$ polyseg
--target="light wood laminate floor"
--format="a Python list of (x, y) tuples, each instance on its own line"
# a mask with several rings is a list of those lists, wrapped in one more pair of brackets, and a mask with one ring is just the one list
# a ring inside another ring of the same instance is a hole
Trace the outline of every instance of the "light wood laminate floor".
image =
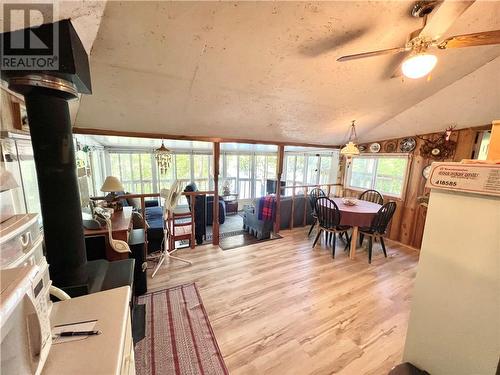
[(401, 361), (409, 314), (411, 296), (418, 258), (416, 251), (388, 241), (388, 259), (384, 258), (379, 244), (375, 243), (372, 265), (368, 264), (366, 251), (358, 250), (355, 260), (350, 260), (347, 253), (343, 253), (343, 243), (339, 240), (335, 260), (324, 244), (311, 248), (314, 235), (308, 239), (306, 228), (279, 232), (284, 238), (250, 246), (224, 251), (211, 245), (178, 251), (177, 255), (194, 261), (191, 267), (175, 261), (163, 267), (154, 279), (148, 278), (150, 291), (190, 282), (196, 282), (226, 363), (231, 374), (301, 374), (346, 374), (350, 375), (373, 374), (387, 374), (390, 368)]

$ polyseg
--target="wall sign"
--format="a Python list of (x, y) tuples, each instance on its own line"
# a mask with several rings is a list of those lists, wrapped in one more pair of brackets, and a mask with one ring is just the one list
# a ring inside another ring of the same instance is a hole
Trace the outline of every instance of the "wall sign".
[(427, 188), (451, 190), (480, 194), (500, 196), (500, 165), (448, 163), (433, 163), (426, 185)]

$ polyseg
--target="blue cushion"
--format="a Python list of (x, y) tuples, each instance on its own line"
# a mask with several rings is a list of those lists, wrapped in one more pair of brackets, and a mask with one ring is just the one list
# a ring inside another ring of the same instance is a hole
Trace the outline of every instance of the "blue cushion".
[(160, 206), (155, 206), (151, 207), (146, 207), (146, 220), (148, 223), (151, 229), (163, 228), (163, 208)]

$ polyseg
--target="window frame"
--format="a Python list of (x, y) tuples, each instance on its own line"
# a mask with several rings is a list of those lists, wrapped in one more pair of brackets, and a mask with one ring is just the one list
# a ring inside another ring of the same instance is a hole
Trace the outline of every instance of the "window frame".
[[(331, 151), (309, 151), (303, 152), (289, 151), (285, 151), (282, 181), (285, 181), (287, 186), (317, 185), (324, 184), (332, 184), (336, 183), (339, 174), (338, 167), (340, 160), (340, 155), (339, 150), (333, 150)], [(321, 178), (321, 164), (323, 159), (329, 159), (330, 163), (330, 166), (328, 170), (328, 180), (333, 182), (328, 182), (322, 183)], [(297, 185), (297, 157), (304, 157), (303, 168), (303, 182)], [(312, 177), (308, 175), (309, 159), (310, 156), (317, 157), (315, 164), (316, 170), (312, 179), (316, 182), (313, 183), (309, 183), (309, 177)], [(288, 176), (288, 165), (291, 159), (293, 162), (293, 176)], [(291, 185), (287, 183), (291, 181)], [(284, 193), (287, 193), (288, 188)]]
[[(264, 182), (268, 176), (268, 172), (269, 157), (277, 157), (277, 153), (273, 152), (261, 152), (229, 151), (225, 151), (221, 153), (221, 159), (222, 163), (221, 168), (221, 174), (219, 179), (223, 182), (226, 180), (234, 181), (235, 192), (239, 195), (238, 199), (242, 201), (258, 198), (255, 191), (257, 184), (257, 182), (262, 180), (256, 178), (256, 163), (255, 158), (258, 156), (265, 156), (264, 171)], [(240, 177), (240, 156), (249, 156), (249, 177)], [(236, 156), (236, 166), (237, 164), (236, 176), (227, 176), (227, 156)], [(241, 197), (240, 182), (245, 182), (249, 183), (249, 189), (250, 197)]]
[[(401, 189), (401, 195), (398, 195), (387, 193), (380, 191), (381, 195), (400, 200), (404, 200), (405, 198), (409, 175), (412, 155), (408, 153), (379, 153), (375, 154), (364, 154), (352, 157), (352, 160), (348, 163), (345, 177), (344, 186), (345, 189), (361, 192), (371, 189), (375, 190), (375, 185), (378, 168), (379, 159), (401, 158), (406, 160), (406, 166), (403, 178), (403, 183)], [(367, 188), (357, 187), (350, 184), (352, 173), (352, 167), (354, 159), (374, 159), (376, 160), (373, 174), (371, 178), (371, 186)]]

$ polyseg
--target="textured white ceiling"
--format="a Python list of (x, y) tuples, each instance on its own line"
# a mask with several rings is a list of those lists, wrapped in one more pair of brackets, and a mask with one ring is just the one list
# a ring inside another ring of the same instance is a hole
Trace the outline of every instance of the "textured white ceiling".
[[(451, 122), (463, 122), (458, 117), (448, 121), (447, 116), (460, 116), (455, 105), (457, 97), (439, 97), (441, 117), (436, 122), (434, 113), (425, 109), (410, 111), (404, 128), (391, 119), (479, 68), (500, 55), (500, 46), (486, 46), (437, 52), (439, 62), (430, 81), (390, 79), (398, 60), (387, 56), (342, 63), (334, 61), (342, 55), (403, 45), (409, 33), (421, 26), (421, 20), (408, 15), (413, 2), (334, 1), (327, 2), (108, 2), (91, 56), (94, 95), (82, 97), (75, 127), (178, 135), (207, 136), (274, 141), (302, 142), (330, 145), (343, 143), (346, 139), (350, 120), (357, 119), (360, 141), (366, 141), (418, 133), (418, 123), (430, 124), (428, 131), (439, 130)], [(500, 29), (500, 3), (479, 1), (470, 7), (454, 24), (446, 35)], [(477, 105), (464, 126), (480, 125), (486, 116), (481, 105)], [(479, 84), (474, 80), (469, 80), (462, 93), (467, 103), (467, 92)]]

